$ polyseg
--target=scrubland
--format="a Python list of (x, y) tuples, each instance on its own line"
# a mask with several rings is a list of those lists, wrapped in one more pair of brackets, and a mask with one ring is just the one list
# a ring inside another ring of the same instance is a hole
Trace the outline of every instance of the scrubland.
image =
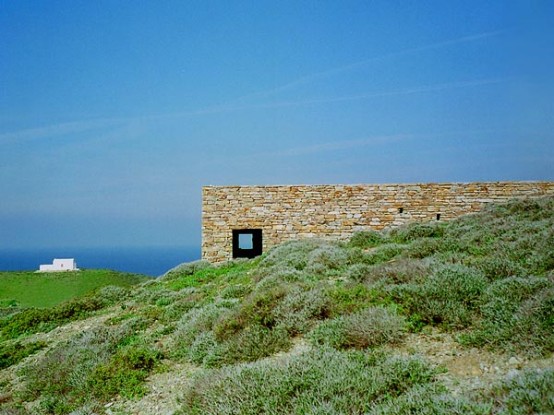
[(451, 221), (414, 224), (382, 232), (362, 232), (343, 242), (304, 240), (287, 242), (252, 260), (238, 260), (215, 266), (200, 261), (181, 265), (159, 278), (134, 287), (104, 287), (92, 295), (43, 309), (3, 309), (0, 325), (0, 410), (7, 414), (168, 414), (515, 414), (554, 413), (554, 197), (490, 206), (482, 212)]

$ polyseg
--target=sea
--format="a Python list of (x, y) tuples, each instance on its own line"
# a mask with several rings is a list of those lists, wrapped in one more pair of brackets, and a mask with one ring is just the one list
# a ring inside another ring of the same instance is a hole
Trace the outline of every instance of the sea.
[(107, 248), (49, 248), (27, 249), (0, 249), (0, 271), (27, 271), (38, 270), (40, 264), (52, 263), (53, 258), (75, 258), (78, 268), (85, 269), (110, 269), (124, 272), (137, 273), (155, 277), (162, 275), (171, 268), (184, 262), (188, 262), (200, 259), (201, 255), (201, 247), (127, 247)]

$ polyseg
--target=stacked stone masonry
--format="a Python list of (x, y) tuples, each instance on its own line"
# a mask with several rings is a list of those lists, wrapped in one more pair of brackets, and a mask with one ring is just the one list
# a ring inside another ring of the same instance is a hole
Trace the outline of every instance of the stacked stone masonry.
[(438, 220), (449, 220), (468, 213), (479, 211), (488, 203), (506, 201), (513, 198), (536, 197), (554, 193), (554, 182), (486, 182), (476, 183), (381, 184), (377, 185), (301, 185), (261, 186), (203, 186), (202, 216), (202, 258), (214, 263), (232, 259), (232, 229), (263, 229), (263, 251), (287, 240), (316, 237), (337, 240), (349, 238), (355, 231), (376, 230), (398, 226), (409, 222)]

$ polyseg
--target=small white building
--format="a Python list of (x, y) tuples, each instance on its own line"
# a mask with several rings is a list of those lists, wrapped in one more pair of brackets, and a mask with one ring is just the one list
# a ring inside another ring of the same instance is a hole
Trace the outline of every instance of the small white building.
[(54, 259), (52, 264), (44, 264), (39, 266), (39, 272), (49, 272), (72, 271), (78, 271), (77, 265), (75, 259), (71, 258), (69, 259)]

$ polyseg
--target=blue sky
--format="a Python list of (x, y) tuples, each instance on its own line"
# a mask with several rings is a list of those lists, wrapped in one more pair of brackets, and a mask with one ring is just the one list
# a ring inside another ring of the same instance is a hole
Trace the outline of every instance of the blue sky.
[(0, 248), (95, 246), (198, 245), (200, 241), (201, 185), (239, 184), (370, 183), (517, 180), (554, 180), (554, 82), (550, 73), (554, 63), (552, 22), (554, 6), (546, 1), (131, 1), (0, 1), (0, 229)]

